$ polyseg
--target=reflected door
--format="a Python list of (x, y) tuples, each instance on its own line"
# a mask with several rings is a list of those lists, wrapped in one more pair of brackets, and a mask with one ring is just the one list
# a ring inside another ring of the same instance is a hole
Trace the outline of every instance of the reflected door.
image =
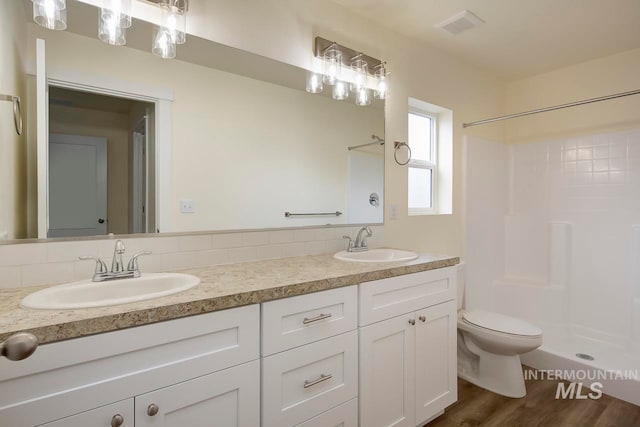
[(73, 135), (49, 134), (49, 224), (48, 237), (104, 235), (107, 233), (107, 139), (103, 138)]

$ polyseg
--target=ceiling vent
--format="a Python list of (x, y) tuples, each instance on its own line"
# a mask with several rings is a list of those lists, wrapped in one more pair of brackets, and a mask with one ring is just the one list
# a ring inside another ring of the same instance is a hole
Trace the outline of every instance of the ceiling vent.
[(468, 10), (464, 10), (435, 26), (453, 35), (457, 35), (463, 32), (471, 29), (485, 22)]

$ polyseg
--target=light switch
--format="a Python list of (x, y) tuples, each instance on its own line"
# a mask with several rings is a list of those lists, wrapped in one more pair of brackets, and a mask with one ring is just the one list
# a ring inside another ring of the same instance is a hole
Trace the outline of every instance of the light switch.
[(397, 205), (395, 204), (391, 204), (390, 207), (389, 219), (392, 220), (396, 220), (397, 218)]
[(183, 213), (195, 213), (195, 205), (193, 201), (189, 199), (185, 199), (180, 201), (180, 212)]

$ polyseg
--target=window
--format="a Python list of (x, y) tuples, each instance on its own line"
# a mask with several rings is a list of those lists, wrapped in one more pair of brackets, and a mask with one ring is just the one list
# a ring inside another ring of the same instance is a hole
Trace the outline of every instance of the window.
[(412, 155), (408, 167), (408, 215), (418, 215), (435, 213), (435, 195), (437, 171), (437, 134), (436, 129), (437, 123), (436, 116), (416, 109), (410, 109), (408, 117), (408, 141)]

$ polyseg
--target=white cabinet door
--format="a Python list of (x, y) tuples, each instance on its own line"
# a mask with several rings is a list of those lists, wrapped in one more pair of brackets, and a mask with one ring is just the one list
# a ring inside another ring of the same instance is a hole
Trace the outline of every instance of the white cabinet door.
[(416, 339), (416, 423), (420, 424), (433, 417), (457, 400), (457, 338), (456, 334), (457, 322), (456, 313), (457, 309), (456, 300), (430, 307), (416, 312), (416, 325), (415, 329)]
[(55, 421), (39, 425), (39, 427), (130, 427), (134, 427), (134, 400), (132, 398), (91, 410)]
[(411, 313), (370, 325), (360, 329), (360, 425), (368, 427), (415, 427), (415, 315)]
[(213, 425), (217, 427), (257, 427), (260, 423), (260, 364), (258, 360), (181, 383), (139, 396), (135, 397), (135, 427), (209, 427)]

